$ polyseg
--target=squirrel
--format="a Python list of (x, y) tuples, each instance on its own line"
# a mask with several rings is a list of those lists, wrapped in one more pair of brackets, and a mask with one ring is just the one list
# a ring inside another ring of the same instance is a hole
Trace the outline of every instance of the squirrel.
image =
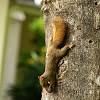
[(44, 88), (45, 88), (46, 91), (50, 93), (53, 91), (53, 86), (54, 86), (56, 82), (57, 68), (59, 62), (62, 57), (64, 57), (69, 48), (72, 48), (73, 46), (73, 44), (67, 45), (63, 46), (65, 47), (59, 48), (59, 47), (62, 43), (64, 39), (66, 31), (66, 26), (64, 22), (61, 18), (62, 17), (57, 16), (57, 17), (53, 19), (52, 24), (54, 30), (54, 34), (53, 38), (51, 37), (48, 43), (48, 48), (47, 50), (48, 56), (47, 58), (45, 72), (40, 76), (38, 76), (38, 77), (40, 81), (40, 85)]

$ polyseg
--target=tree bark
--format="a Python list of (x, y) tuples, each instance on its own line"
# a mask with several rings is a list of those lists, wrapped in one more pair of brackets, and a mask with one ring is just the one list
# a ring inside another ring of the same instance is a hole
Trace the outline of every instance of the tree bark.
[(100, 1), (98, 0), (52, 0), (52, 2), (47, 3), (43, 4), (44, 10), (45, 31), (45, 33), (46, 47), (50, 36), (53, 36), (53, 28), (51, 23), (52, 19), (56, 16), (59, 16), (65, 21), (67, 30), (66, 34), (67, 34), (65, 38), (66, 38), (65, 44), (68, 44), (72, 42), (74, 45), (75, 43), (75, 47), (71, 49), (65, 57), (63, 57), (59, 63), (58, 75), (58, 79), (60, 76), (62, 79), (57, 81), (57, 84), (55, 88), (55, 91), (51, 93), (47, 93), (43, 88), (42, 95), (42, 100), (100, 100)]

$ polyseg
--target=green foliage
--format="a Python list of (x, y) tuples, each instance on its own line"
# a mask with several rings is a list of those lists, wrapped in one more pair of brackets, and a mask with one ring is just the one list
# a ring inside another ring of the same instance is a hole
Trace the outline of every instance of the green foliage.
[(34, 100), (32, 99), (36, 100), (40, 100), (41, 98), (41, 87), (39, 83), (38, 77), (41, 73), (42, 75), (43, 68), (44, 68), (42, 64), (34, 64), (30, 65), (26, 64), (27, 65), (29, 66), (27, 66), (21, 67), (20, 65), (21, 72), (19, 74), (20, 76), (19, 77), (21, 81), (19, 84), (13, 85), (9, 91), (9, 94), (12, 95), (13, 100)]
[(44, 37), (45, 39), (44, 30), (44, 22), (43, 17), (41, 17), (38, 19), (35, 18), (31, 24), (30, 23), (29, 28), (34, 34), (34, 38), (32, 42), (32, 43), (36, 43), (39, 47), (40, 45), (40, 47), (45, 45)]
[(31, 24), (29, 26), (31, 31), (35, 32), (35, 33), (39, 34), (40, 37), (44, 37), (44, 22), (43, 17), (37, 18), (39, 19), (35, 18)]
[(33, 32), (33, 37), (34, 37), (32, 41), (29, 43), (33, 43), (32, 44), (34, 48), (33, 50), (30, 50), (30, 52), (26, 52), (25, 50), (23, 51), (21, 51), (19, 62), (17, 78), (17, 84), (11, 86), (8, 92), (10, 96), (14, 99), (12, 100), (40, 100), (41, 96), (41, 87), (39, 83), (38, 76), (40, 76), (43, 72), (44, 71), (45, 53), (46, 53), (45, 46), (44, 37), (45, 39), (44, 32), (44, 24), (42, 16), (41, 18), (35, 19), (33, 21), (29, 26), (28, 28)]

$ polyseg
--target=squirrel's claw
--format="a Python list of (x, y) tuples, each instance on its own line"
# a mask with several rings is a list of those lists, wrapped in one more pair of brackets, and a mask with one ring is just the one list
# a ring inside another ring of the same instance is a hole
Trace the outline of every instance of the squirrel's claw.
[(69, 46), (69, 48), (71, 48), (75, 45), (71, 43)]

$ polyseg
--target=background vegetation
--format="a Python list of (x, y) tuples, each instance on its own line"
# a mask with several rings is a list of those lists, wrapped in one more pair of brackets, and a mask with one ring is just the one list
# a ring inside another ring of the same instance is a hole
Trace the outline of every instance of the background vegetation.
[(42, 17), (38, 18), (33, 19), (33, 21), (27, 25), (27, 27), (32, 33), (28, 33), (28, 34), (32, 34), (33, 33), (33, 37), (31, 41), (30, 42), (33, 46), (32, 50), (31, 50), (28, 52), (24, 50), (21, 50), (20, 54), (20, 58), (18, 66), (17, 79), (17, 84), (12, 85), (9, 90), (8, 93), (13, 99), (14, 100), (40, 100), (41, 96), (41, 87), (39, 83), (38, 76), (42, 74), (44, 70), (45, 56), (46, 51), (45, 48), (45, 42), (44, 37), (45, 39), (44, 32), (44, 22)]

